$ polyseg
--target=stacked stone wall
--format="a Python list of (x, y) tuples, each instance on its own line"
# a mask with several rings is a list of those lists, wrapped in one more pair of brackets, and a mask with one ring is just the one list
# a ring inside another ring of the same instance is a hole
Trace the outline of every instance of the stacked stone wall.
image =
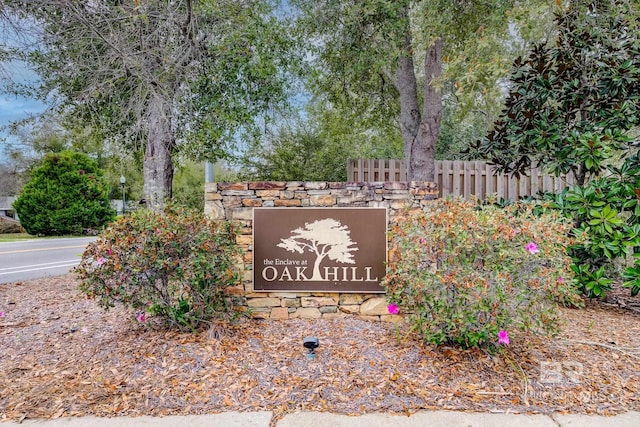
[(205, 183), (205, 213), (215, 220), (227, 220), (236, 223), (239, 231), (236, 240), (244, 254), (237, 260), (242, 282), (229, 290), (239, 307), (250, 312), (252, 317), (275, 319), (302, 318), (333, 318), (351, 315), (356, 315), (372, 320), (393, 321), (399, 317), (388, 315), (386, 300), (382, 294), (366, 294), (311, 292), (255, 292), (253, 288), (253, 233), (252, 222), (254, 207), (289, 207), (293, 208), (308, 207), (365, 207), (386, 208), (390, 224), (394, 221), (398, 211), (405, 209), (420, 209), (428, 202), (438, 197), (437, 184), (426, 182), (385, 182), (363, 183), (303, 182), (240, 182), (236, 183)]

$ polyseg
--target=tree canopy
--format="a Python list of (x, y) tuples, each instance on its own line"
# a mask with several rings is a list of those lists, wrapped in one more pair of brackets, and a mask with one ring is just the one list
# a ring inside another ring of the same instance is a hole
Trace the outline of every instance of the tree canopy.
[(537, 44), (528, 57), (515, 60), (511, 78), (512, 84), (503, 114), (487, 137), (474, 144), (471, 150), (482, 158), (490, 159), (497, 167), (498, 172), (521, 174), (532, 166), (542, 166), (557, 174), (573, 173), (580, 185), (602, 173), (608, 164), (635, 155), (638, 145), (628, 132), (638, 126), (640, 103), (640, 30), (633, 6), (628, 1), (600, 1), (574, 2), (556, 17), (558, 35), (553, 45)]
[(347, 180), (346, 164), (349, 159), (360, 158), (402, 158), (402, 143), (394, 123), (372, 123), (358, 116), (349, 116), (325, 102), (312, 101), (305, 110), (305, 117), (299, 117), (278, 123), (272, 131), (264, 137), (263, 141), (244, 154), (242, 164), (244, 177), (249, 180), (312, 181), (327, 181), (338, 182)]
[[(510, 60), (532, 40), (544, 38), (550, 11), (561, 3), (554, 0), (493, 0), (478, 2), (434, 0), (293, 0), (277, 11), (276, 0), (179, 0), (168, 2), (157, 0), (106, 1), (85, 3), (68, 0), (2, 0), (1, 20), (18, 27), (28, 21), (31, 34), (22, 51), (4, 49), (4, 55), (19, 55), (33, 65), (41, 78), (41, 87), (27, 90), (55, 103), (64, 127), (87, 140), (99, 141), (114, 152), (138, 153), (144, 173), (144, 195), (152, 208), (170, 196), (176, 159), (214, 160), (237, 152), (234, 141), (247, 142), (259, 134), (261, 147), (248, 155), (268, 151), (252, 164), (261, 177), (274, 173), (273, 164), (296, 166), (277, 171), (273, 178), (311, 172), (309, 179), (323, 175), (337, 177), (329, 169), (344, 169), (336, 159), (356, 153), (395, 157), (402, 151), (409, 167), (409, 179), (433, 181), (434, 158), (461, 152), (468, 139), (475, 138), (497, 117), (507, 86), (505, 78)], [(293, 70), (300, 70), (316, 114), (302, 114), (304, 125), (272, 129), (273, 108), (287, 103)], [(297, 21), (297, 34), (283, 17), (290, 12)], [(306, 153), (287, 160), (288, 148)], [(336, 165), (310, 170), (308, 162)], [(303, 56), (309, 67), (294, 67)]]
[(161, 206), (171, 194), (175, 154), (179, 151), (192, 158), (213, 160), (226, 155), (228, 146), (240, 132), (250, 133), (253, 125), (261, 122), (263, 113), (286, 98), (286, 73), (291, 56), (289, 39), (282, 20), (274, 15), (271, 3), (266, 0), (180, 0), (168, 2), (159, 0), (87, 2), (68, 0), (3, 0), (4, 18), (26, 19), (41, 30), (34, 45), (23, 56), (34, 66), (42, 82), (37, 93), (43, 98), (56, 99), (58, 111), (71, 125), (85, 127), (124, 149), (144, 151), (144, 193), (150, 207)]
[[(475, 108), (488, 110), (488, 117), (493, 117), (500, 94), (498, 80), (506, 75), (508, 40), (514, 30), (508, 25), (523, 16), (519, 8), (521, 2), (500, 0), (478, 2), (431, 0), (414, 1), (404, 0), (351, 0), (347, 1), (325, 0), (293, 0), (302, 12), (301, 24), (313, 42), (311, 87), (313, 92), (323, 97), (335, 108), (350, 115), (372, 118), (379, 123), (393, 119), (402, 136), (410, 180), (434, 181), (435, 144), (439, 135), (443, 114), (443, 101), (445, 94), (452, 94), (460, 104), (473, 104)], [(445, 81), (453, 81), (452, 86), (445, 85)]]
[[(637, 136), (640, 110), (640, 30), (637, 10), (632, 2), (622, 0), (572, 2), (556, 16), (558, 32), (554, 44), (536, 44), (529, 56), (515, 60), (505, 111), (486, 138), (475, 143), (471, 148), (479, 156), (490, 159), (501, 173), (523, 174), (531, 166), (540, 166), (558, 175), (573, 173), (578, 185), (552, 196), (554, 206), (572, 218), (575, 226), (574, 234), (588, 237), (570, 248), (574, 263), (572, 267), (580, 288), (591, 297), (601, 296), (612, 287), (614, 272), (635, 256), (635, 265), (627, 267), (622, 275), (624, 286), (631, 288), (634, 295), (640, 291), (640, 143)], [(621, 261), (617, 267), (612, 262), (617, 259)]]

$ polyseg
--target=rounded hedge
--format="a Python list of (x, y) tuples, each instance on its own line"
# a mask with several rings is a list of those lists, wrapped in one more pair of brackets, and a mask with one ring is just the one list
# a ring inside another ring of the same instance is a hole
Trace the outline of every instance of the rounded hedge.
[(115, 210), (110, 207), (108, 187), (96, 162), (83, 153), (64, 151), (63, 152), (47, 154), (40, 165), (31, 174), (31, 178), (13, 205), (20, 218), (22, 225), (30, 235), (53, 235), (80, 234), (88, 229), (99, 228), (115, 218)]

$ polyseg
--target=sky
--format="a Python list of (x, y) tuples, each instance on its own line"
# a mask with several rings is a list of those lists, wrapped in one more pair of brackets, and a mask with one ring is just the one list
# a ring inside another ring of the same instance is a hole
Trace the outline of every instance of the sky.
[(42, 112), (45, 107), (39, 101), (2, 95), (0, 98), (0, 127), (7, 125), (13, 121), (28, 117), (31, 114), (36, 114)]
[[(4, 93), (0, 93), (0, 140), (7, 138), (13, 138), (8, 135), (8, 131), (3, 128), (15, 121), (29, 117), (31, 115), (39, 114), (45, 110), (45, 105), (38, 100), (21, 97), (12, 96)], [(3, 64), (4, 68), (4, 72), (10, 74), (12, 78), (19, 82), (26, 82), (35, 80), (35, 75), (24, 66), (24, 65), (14, 63), (10, 64)], [(4, 142), (0, 141), (0, 162), (5, 161)]]
[[(4, 145), (5, 147), (4, 139), (9, 137), (8, 131), (3, 128), (15, 121), (27, 118), (31, 115), (37, 115), (45, 110), (45, 105), (39, 101), (22, 97), (18, 97), (5, 93), (4, 87), (0, 86), (0, 162), (5, 161)], [(0, 65), (0, 75), (3, 79), (1, 83), (5, 83), (7, 79), (15, 84), (34, 82), (38, 80), (36, 73), (23, 61), (3, 61)], [(23, 21), (17, 20), (21, 24), (17, 27), (3, 23), (0, 27), (0, 42), (3, 48), (13, 48), (24, 49), (24, 43), (30, 40), (30, 32), (21, 31), (17, 34), (15, 28), (26, 28)]]

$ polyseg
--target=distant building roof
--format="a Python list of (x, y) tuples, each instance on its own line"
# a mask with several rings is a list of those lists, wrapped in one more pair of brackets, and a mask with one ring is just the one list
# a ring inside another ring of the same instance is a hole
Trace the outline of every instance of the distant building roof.
[(11, 197), (0, 197), (0, 210), (4, 211), (9, 210), (13, 210), (12, 206), (13, 202), (17, 199), (13, 196)]

